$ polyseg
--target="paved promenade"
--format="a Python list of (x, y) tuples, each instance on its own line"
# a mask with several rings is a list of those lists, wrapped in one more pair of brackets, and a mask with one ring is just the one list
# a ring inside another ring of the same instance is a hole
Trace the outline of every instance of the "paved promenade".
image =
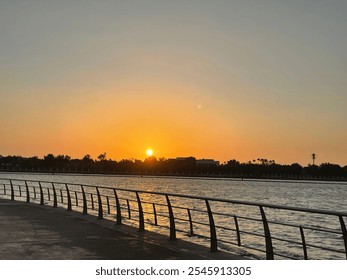
[(242, 257), (222, 252), (209, 253), (207, 248), (180, 240), (169, 241), (168, 237), (149, 232), (139, 232), (134, 228), (124, 225), (120, 226), (111, 221), (105, 220), (97, 220), (96, 217), (62, 209), (54, 209), (50, 207), (0, 199), (0, 259), (7, 260), (43, 259), (68, 260), (75, 259), (82, 260), (91, 259), (95, 260), (100, 259), (152, 259), (156, 260), (163, 259), (243, 259)]

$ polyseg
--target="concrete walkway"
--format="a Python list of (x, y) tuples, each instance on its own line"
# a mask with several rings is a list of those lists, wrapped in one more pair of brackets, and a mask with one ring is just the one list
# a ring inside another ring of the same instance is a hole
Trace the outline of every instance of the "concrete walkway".
[(113, 222), (108, 220), (99, 220), (95, 217), (90, 215), (84, 215), (80, 213), (59, 208), (54, 209), (48, 206), (43, 206), (0, 199), (0, 260), (19, 260), (32, 259), (43, 260), (47, 259), (66, 260), (76, 259), (81, 260), (91, 259), (95, 260), (100, 259), (121, 259), (125, 260), (134, 259), (151, 259), (155, 260), (164, 259), (245, 259), (241, 257), (223, 252), (209, 253), (207, 248), (180, 240), (169, 241), (168, 237), (149, 232), (139, 232), (134, 228), (123, 225), (117, 225)]

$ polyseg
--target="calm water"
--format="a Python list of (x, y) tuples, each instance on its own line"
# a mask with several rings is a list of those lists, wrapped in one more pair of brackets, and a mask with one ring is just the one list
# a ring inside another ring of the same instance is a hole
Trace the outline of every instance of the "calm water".
[[(14, 174), (0, 173), (0, 178), (24, 179), (33, 180), (42, 180), (83, 184), (111, 186), (121, 188), (163, 192), (237, 200), (309, 208), (347, 212), (347, 183), (307, 182), (235, 180), (223, 179), (160, 177), (120, 176), (94, 176), (66, 175)], [(293, 215), (288, 216), (288, 212), (282, 213), (279, 211), (270, 211), (267, 215), (272, 215), (271, 220), (286, 219), (288, 223), (307, 219), (307, 224), (315, 225), (324, 221), (324, 227), (340, 230), (338, 220), (333, 221), (329, 218), (312, 215), (309, 217), (302, 215), (297, 216)], [(343, 249), (343, 240), (339, 237), (327, 240), (327, 238), (307, 232), (306, 242), (315, 244), (321, 240), (325, 240), (322, 245), (336, 246), (336, 248)], [(213, 210), (228, 212), (232, 211), (237, 214), (244, 214), (250, 216), (259, 215), (251, 212), (255, 209), (247, 209), (247, 207), (235, 209), (223, 209), (224, 206), (215, 205)], [(290, 238), (298, 235), (287, 228), (285, 233), (282, 228), (277, 228), (274, 226), (270, 229), (274, 234), (279, 233)], [(241, 223), (240, 226), (243, 230), (247, 230), (255, 232), (261, 232), (262, 228), (249, 223)], [(249, 237), (243, 237), (242, 242), (263, 245), (263, 239), (259, 240)], [(321, 251), (313, 249), (309, 253), (310, 258), (323, 258)], [(328, 258), (335, 259), (345, 258), (340, 254), (329, 253)], [(236, 248), (229, 248), (225, 245), (225, 249), (235, 250), (239, 253), (247, 253), (242, 249)], [(283, 248), (283, 245), (278, 245), (282, 250), (287, 252), (291, 250), (291, 246)], [(298, 249), (293, 246), (293, 255), (298, 255)], [(222, 236), (227, 233), (222, 231), (218, 233), (218, 237)], [(251, 252), (258, 257), (262, 258), (262, 254)], [(197, 240), (197, 242), (206, 245), (205, 241), (201, 241)], [(231, 221), (223, 220), (218, 222), (228, 223)], [(191, 240), (192, 238), (185, 237)]]

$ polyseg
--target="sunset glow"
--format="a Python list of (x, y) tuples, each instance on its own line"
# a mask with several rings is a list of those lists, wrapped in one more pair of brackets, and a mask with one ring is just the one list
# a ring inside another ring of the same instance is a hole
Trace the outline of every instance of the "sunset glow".
[(312, 152), (318, 153), (317, 162), (347, 163), (347, 130), (343, 129), (347, 118), (347, 67), (347, 18), (343, 12), (342, 1), (267, 1), (263, 3), (243, 1), (106, 1), (76, 0), (71, 3), (56, 1), (39, 1), (34, 6), (28, 1), (5, 1), (0, 10), (1, 41), (0, 60), (0, 124), (1, 136), (0, 155), (43, 156), (49, 153), (56, 155), (63, 154), (76, 158), (89, 154), (95, 159), (101, 153), (107, 152), (107, 157), (115, 160), (128, 159), (141, 159), (153, 155), (148, 147), (155, 147), (155, 156), (167, 158), (185, 157), (210, 158), (223, 162), (234, 158), (243, 162), (259, 158), (273, 159), (281, 163), (310, 163)]

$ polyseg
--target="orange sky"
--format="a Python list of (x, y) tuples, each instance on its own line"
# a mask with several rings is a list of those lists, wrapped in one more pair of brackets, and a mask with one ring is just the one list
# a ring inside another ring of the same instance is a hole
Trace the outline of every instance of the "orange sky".
[(152, 148), (156, 157), (194, 156), (198, 158), (213, 158), (222, 162), (234, 158), (242, 162), (259, 158), (273, 159), (280, 163), (298, 162), (305, 165), (311, 162), (311, 153), (317, 153), (317, 162), (331, 162), (347, 165), (347, 131), (345, 127), (347, 99), (346, 69), (347, 25), (339, 4), (305, 3), (287, 3), (267, 2), (266, 7), (248, 4), (243, 1), (210, 3), (205, 1), (166, 3), (133, 1), (129, 3), (84, 1), (82, 7), (77, 0), (73, 5), (58, 2), (33, 5), (10, 1), (2, 6), (0, 13), (2, 44), (0, 52), (0, 126), (1, 132), (0, 155), (44, 156), (49, 153), (69, 155), (78, 159), (89, 153), (94, 158), (105, 151), (111, 159), (135, 158), (144, 159), (148, 148)]

